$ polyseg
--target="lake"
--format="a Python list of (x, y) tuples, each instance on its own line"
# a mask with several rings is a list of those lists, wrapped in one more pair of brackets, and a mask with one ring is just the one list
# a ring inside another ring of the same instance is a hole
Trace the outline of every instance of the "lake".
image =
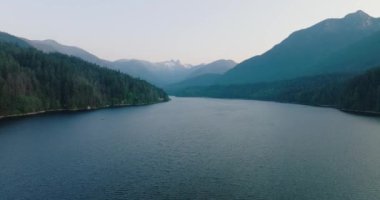
[(347, 114), (334, 109), (256, 101), (191, 98), (173, 98), (170, 102), (147, 106), (122, 108), (73, 113), (49, 114), (17, 119), (0, 121), (0, 200), (17, 199), (205, 199), (239, 199), (346, 200), (350, 199), (361, 200), (380, 199), (380, 119)]

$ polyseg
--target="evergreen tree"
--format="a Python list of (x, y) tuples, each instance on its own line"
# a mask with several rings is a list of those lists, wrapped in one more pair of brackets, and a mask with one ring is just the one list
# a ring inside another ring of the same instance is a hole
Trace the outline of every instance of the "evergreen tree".
[(168, 96), (164, 91), (142, 80), (135, 79), (125, 74), (89, 63), (75, 57), (71, 57), (57, 53), (47, 54), (32, 48), (17, 45), (10, 43), (0, 43), (0, 116), (48, 110), (67, 109), (79, 109), (96, 108), (108, 106), (147, 104), (162, 101), (168, 101)]

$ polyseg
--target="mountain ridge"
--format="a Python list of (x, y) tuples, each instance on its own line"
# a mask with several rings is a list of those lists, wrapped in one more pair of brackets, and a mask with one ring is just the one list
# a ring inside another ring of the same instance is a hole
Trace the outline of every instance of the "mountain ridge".
[(55, 53), (53, 52), (61, 53), (66, 55), (78, 57), (86, 61), (91, 63), (96, 64), (103, 66), (107, 66), (111, 63), (109, 61), (102, 59), (91, 53), (81, 48), (75, 46), (67, 45), (62, 44), (56, 41), (51, 39), (41, 40), (31, 40), (23, 38), (22, 39), (35, 48), (42, 51), (46, 53)]
[[(46, 53), (56, 52), (72, 56), (78, 57), (88, 62), (107, 67), (112, 69), (119, 70), (124, 73), (126, 73), (136, 78), (142, 79), (161, 87), (179, 82), (196, 75), (201, 75), (211, 73), (221, 74), (231, 68), (230, 66), (234, 66), (237, 64), (230, 60), (225, 60), (221, 59), (207, 64), (193, 65), (182, 64), (179, 60), (170, 60), (158, 62), (153, 62), (137, 59), (120, 59), (113, 61), (102, 59), (91, 53), (79, 47), (62, 44), (52, 39), (42, 40), (32, 40), (21, 38), (30, 45)], [(217, 65), (218, 62), (221, 66), (211, 67), (208, 65)], [(193, 72), (198, 74), (191, 75)], [(201, 68), (206, 67), (206, 70)], [(222, 62), (228, 62), (226, 64)]]
[(15, 116), (20, 116), (26, 114), (35, 114), (42, 113), (46, 111), (61, 111), (66, 110), (70, 111), (95, 109), (107, 107), (146, 104), (168, 101), (169, 99), (167, 95), (163, 90), (156, 87), (145, 81), (139, 80), (123, 73), (94, 64), (90, 63), (79, 58), (58, 53), (46, 53), (29, 46), (19, 46), (16, 37), (16, 41), (0, 40), (0, 117)]
[[(312, 66), (317, 62), (325, 58), (330, 54), (346, 47), (351, 44), (380, 30), (380, 18), (367, 17), (362, 10), (349, 14), (342, 18), (332, 18), (324, 20), (307, 28), (296, 31), (291, 34), (285, 39), (263, 54), (262, 55), (254, 56), (240, 63), (235, 67), (227, 72), (218, 82), (220, 84), (237, 84), (252, 83), (266, 81), (273, 81), (290, 79), (300, 77), (306, 75), (311, 75), (308, 68)], [(365, 26), (362, 24), (370, 24), (370, 26)], [(370, 23), (367, 22), (369, 19)]]

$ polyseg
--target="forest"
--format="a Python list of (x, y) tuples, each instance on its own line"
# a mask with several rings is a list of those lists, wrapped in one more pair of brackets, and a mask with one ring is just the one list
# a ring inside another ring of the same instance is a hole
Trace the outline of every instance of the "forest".
[(340, 108), (349, 111), (367, 111), (380, 112), (380, 67), (369, 70), (363, 74), (355, 77), (346, 83), (344, 90), (340, 98), (340, 105), (339, 103)]
[(335, 107), (342, 110), (366, 113), (380, 112), (380, 66), (361, 74), (343, 73), (323, 75), (314, 76), (282, 81), (257, 83), (253, 84), (233, 85), (216, 85), (204, 87), (191, 87), (172, 93), (177, 96), (194, 96), (220, 98), (231, 98), (248, 99), (272, 101), (303, 104), (307, 105)]
[(1, 42), (0, 45), (0, 116), (56, 110), (73, 110), (90, 109), (105, 107), (127, 105), (137, 105), (154, 103), (169, 100), (167, 94), (162, 90), (152, 85), (145, 81), (136, 79), (120, 72), (95, 65), (84, 61), (78, 58), (64, 55), (57, 53), (46, 54), (33, 48), (11, 43)]

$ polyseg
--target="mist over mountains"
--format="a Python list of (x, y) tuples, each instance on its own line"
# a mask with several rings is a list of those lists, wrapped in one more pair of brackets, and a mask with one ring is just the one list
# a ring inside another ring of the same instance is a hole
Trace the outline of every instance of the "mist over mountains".
[(182, 81), (186, 79), (205, 74), (222, 74), (234, 67), (237, 64), (231, 60), (219, 60), (208, 64), (194, 65), (196, 66), (182, 64), (179, 60), (172, 60), (160, 62), (151, 62), (143, 60), (131, 59), (122, 59), (114, 61), (110, 61), (102, 59), (78, 47), (64, 45), (52, 40), (33, 40), (23, 39), (29, 44), (35, 48), (47, 53), (56, 52), (71, 56), (78, 57), (88, 62), (115, 69), (128, 74), (134, 77), (142, 79), (158, 86), (162, 87)]

